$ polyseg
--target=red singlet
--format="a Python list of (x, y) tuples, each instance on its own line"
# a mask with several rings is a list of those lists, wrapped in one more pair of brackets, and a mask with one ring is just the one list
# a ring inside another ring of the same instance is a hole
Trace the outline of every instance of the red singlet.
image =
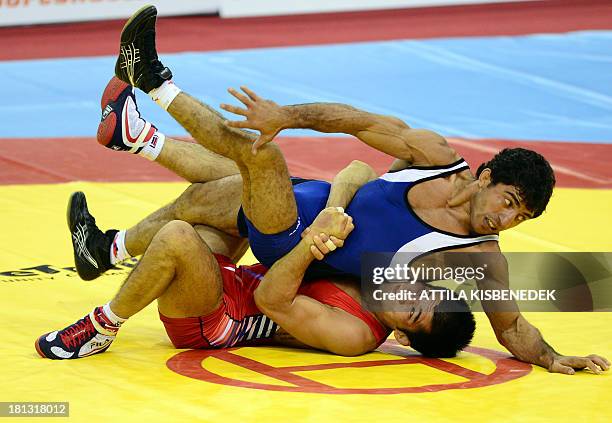
[[(261, 264), (237, 267), (228, 257), (217, 255), (223, 281), (223, 298), (218, 308), (207, 316), (184, 318), (169, 318), (159, 314), (169, 337), (176, 348), (223, 348), (235, 346), (270, 344), (278, 326), (260, 311), (255, 304), (254, 293), (267, 269)], [(355, 300), (331, 282), (327, 280), (315, 280), (301, 286), (297, 294), (305, 295), (325, 304), (339, 308), (359, 318), (369, 326), (379, 345), (386, 339), (390, 332)]]

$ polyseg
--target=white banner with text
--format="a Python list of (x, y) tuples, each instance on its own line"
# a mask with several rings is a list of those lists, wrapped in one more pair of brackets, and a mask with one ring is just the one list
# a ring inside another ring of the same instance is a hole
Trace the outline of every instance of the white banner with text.
[(95, 0), (0, 0), (0, 26), (8, 26), (52, 23), (90, 21), (127, 18), (135, 11), (144, 5), (153, 3), (157, 6), (160, 16), (167, 16), (218, 13), (220, 0)]
[[(296, 14), (353, 11), (434, 6), (506, 2), (510, 0), (289, 0), (120, 0), (0, 0), (0, 26), (10, 26), (52, 23), (90, 21), (127, 18), (136, 10), (146, 4), (153, 3), (157, 6), (160, 16), (169, 16), (203, 14), (218, 14), (226, 18), (239, 17), (285, 15)], [(540, 1), (538, 0), (517, 0), (521, 1)]]

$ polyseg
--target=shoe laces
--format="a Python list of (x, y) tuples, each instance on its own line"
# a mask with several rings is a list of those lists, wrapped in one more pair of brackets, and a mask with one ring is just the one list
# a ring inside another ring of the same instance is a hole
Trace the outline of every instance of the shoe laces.
[[(81, 215), (82, 222), (84, 223), (86, 230), (81, 237), (84, 244), (91, 254), (93, 254), (96, 259), (98, 258), (98, 246), (103, 246), (102, 248), (105, 252), (105, 236), (103, 232), (97, 227), (95, 218), (86, 210)], [(73, 232), (73, 237), (75, 236)]]
[(76, 347), (80, 345), (85, 341), (91, 338), (97, 332), (93, 324), (89, 321), (88, 316), (65, 328), (60, 334), (60, 338), (67, 348), (71, 348)]

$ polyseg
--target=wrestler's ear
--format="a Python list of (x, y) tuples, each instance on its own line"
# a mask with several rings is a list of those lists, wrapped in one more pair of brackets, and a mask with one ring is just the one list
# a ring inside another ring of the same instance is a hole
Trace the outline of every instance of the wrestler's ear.
[(402, 345), (406, 346), (410, 346), (410, 341), (406, 333), (401, 330), (395, 328), (394, 332), (394, 336), (397, 341)]
[(491, 169), (487, 168), (486, 168), (481, 171), (481, 172), (478, 178), (479, 189), (480, 188), (484, 188), (488, 186), (491, 182)]

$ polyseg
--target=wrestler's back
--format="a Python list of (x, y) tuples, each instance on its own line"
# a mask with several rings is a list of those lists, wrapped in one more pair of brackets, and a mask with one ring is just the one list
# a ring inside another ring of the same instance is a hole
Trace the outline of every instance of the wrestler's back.
[[(426, 168), (415, 167), (388, 173), (360, 188), (346, 209), (347, 213), (354, 218), (355, 228), (345, 242), (343, 247), (327, 255), (322, 264), (314, 263), (311, 270), (311, 275), (320, 276), (327, 273), (345, 273), (359, 276), (361, 272), (361, 264), (362, 254), (369, 252), (408, 252), (420, 254), (435, 250), (457, 248), (497, 239), (497, 235), (473, 236), (448, 232), (428, 224), (418, 215), (408, 201), (408, 193), (415, 185), (440, 183), (443, 178), (451, 178), (469, 169), (466, 161), (460, 160), (449, 165)], [(329, 194), (330, 184), (318, 181), (309, 181), (294, 187), (295, 197), (305, 226), (310, 225), (325, 206)]]
[[(405, 200), (406, 191), (407, 187), (388, 186), (381, 178), (368, 183), (359, 189), (345, 212), (354, 218), (355, 228), (345, 242), (344, 247), (328, 255), (324, 262), (345, 273), (359, 275), (361, 254), (370, 251), (396, 251), (410, 239), (426, 234), (430, 229), (420, 223), (410, 211)], [(330, 184), (318, 181), (310, 181), (296, 186), (294, 191), (300, 212), (305, 221), (305, 225), (310, 225), (325, 206), (329, 194)]]

